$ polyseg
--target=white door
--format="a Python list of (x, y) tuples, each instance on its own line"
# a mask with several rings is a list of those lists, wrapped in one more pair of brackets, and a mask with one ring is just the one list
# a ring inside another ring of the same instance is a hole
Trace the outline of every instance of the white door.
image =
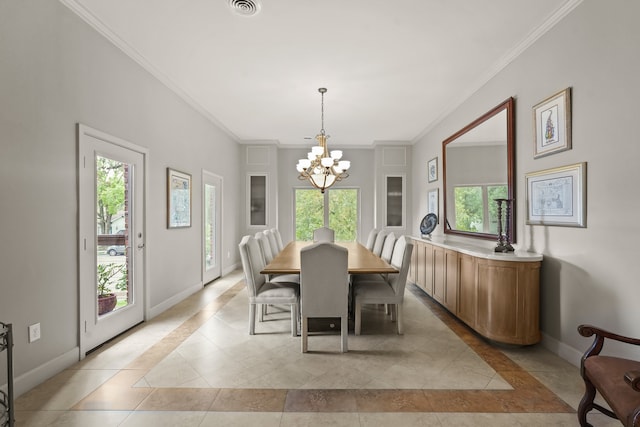
[(80, 358), (84, 357), (86, 352), (144, 320), (145, 244), (144, 209), (145, 205), (145, 166), (146, 150), (133, 144), (79, 124), (79, 255), (80, 347)]
[(202, 241), (203, 245), (202, 256), (202, 280), (204, 284), (208, 283), (221, 276), (221, 211), (222, 189), (222, 178), (204, 170), (202, 174), (203, 190), (202, 198), (203, 214), (203, 232)]

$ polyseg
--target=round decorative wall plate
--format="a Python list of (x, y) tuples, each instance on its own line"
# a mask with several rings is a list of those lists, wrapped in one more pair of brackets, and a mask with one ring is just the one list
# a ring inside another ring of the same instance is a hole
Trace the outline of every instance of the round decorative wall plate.
[(429, 213), (423, 218), (421, 222), (420, 227), (421, 234), (426, 235), (431, 234), (431, 233), (435, 228), (437, 224), (437, 215), (433, 213)]

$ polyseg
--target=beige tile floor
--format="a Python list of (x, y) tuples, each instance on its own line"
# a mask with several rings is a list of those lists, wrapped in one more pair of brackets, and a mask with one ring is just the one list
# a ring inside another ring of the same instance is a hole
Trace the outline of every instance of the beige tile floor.
[[(91, 353), (87, 358), (16, 399), (17, 426), (324, 426), (578, 426), (575, 411), (584, 389), (577, 368), (539, 346), (511, 347), (491, 345), (478, 337), (414, 287), (408, 287), (405, 300), (405, 334), (395, 335), (394, 325), (379, 307), (368, 307), (363, 316), (363, 336), (349, 335), (349, 353), (339, 353), (339, 335), (312, 335), (309, 341), (310, 354), (300, 353), (300, 339), (290, 336), (289, 312), (273, 306), (264, 322), (257, 323), (256, 335), (249, 337), (247, 299), (239, 270), (215, 282), (163, 314), (139, 326)], [(595, 414), (589, 417), (594, 426), (618, 426), (620, 422)]]

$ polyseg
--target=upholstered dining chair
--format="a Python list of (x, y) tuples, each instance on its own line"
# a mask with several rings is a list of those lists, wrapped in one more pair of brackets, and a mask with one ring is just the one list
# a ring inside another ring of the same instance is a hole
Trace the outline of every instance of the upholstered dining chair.
[(330, 242), (319, 242), (302, 249), (300, 253), (301, 273), (300, 291), (301, 337), (302, 352), (308, 352), (308, 318), (340, 318), (341, 330), (341, 352), (348, 352), (347, 340), (348, 332), (348, 249)]
[[(394, 249), (396, 241), (395, 233), (391, 233), (387, 234), (384, 240), (384, 244), (380, 256), (383, 260), (389, 263), (391, 259)], [(352, 283), (356, 284), (354, 283), (369, 281), (375, 281), (381, 278), (386, 279), (387, 275), (385, 274), (383, 275), (375, 273), (377, 274), (357, 274), (352, 276)]]
[(267, 237), (273, 256), (275, 257), (280, 251), (275, 234), (270, 229), (268, 230), (264, 230), (263, 233)]
[(397, 334), (403, 334), (403, 308), (404, 294), (413, 247), (413, 243), (407, 240), (405, 236), (402, 236), (396, 240), (391, 261), (390, 263), (400, 271), (396, 274), (390, 274), (386, 280), (381, 275), (377, 280), (363, 281), (359, 281), (353, 284), (353, 296), (355, 303), (355, 334), (360, 336), (361, 328), (362, 306), (366, 304), (387, 304), (391, 305), (391, 310), (392, 320), (396, 320)]
[(281, 234), (277, 228), (273, 228), (270, 230), (274, 237), (275, 237), (278, 249), (278, 251), (282, 251), (284, 248), (284, 246)]
[(375, 255), (380, 256), (382, 252), (383, 247), (386, 236), (389, 232), (385, 230), (381, 230), (377, 235), (373, 246), (372, 251)]
[(267, 281), (266, 276), (260, 273), (264, 268), (265, 264), (263, 255), (258, 242), (254, 237), (249, 235), (243, 237), (239, 244), (239, 248), (249, 300), (249, 335), (255, 335), (255, 329), (256, 305), (289, 305), (291, 313), (291, 330), (292, 336), (297, 336), (297, 330), (299, 307), (299, 283), (277, 282)]
[(334, 230), (327, 227), (322, 227), (313, 231), (313, 242), (334, 242), (335, 238), (335, 234)]
[[(265, 266), (271, 262), (275, 256), (272, 251), (271, 245), (269, 242), (268, 236), (263, 232), (256, 232), (255, 237), (259, 244), (261, 252), (263, 256)], [(272, 282), (277, 282), (300, 283), (300, 276), (297, 274), (271, 274), (273, 275), (268, 275), (267, 279)]]
[(370, 252), (373, 248), (377, 234), (378, 234), (378, 229), (374, 228), (369, 232), (365, 246)]

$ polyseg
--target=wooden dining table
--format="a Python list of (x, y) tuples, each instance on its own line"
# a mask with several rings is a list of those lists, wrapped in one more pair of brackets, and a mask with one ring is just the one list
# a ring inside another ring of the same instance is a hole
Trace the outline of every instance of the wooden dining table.
[[(368, 274), (381, 273), (383, 274), (398, 273), (397, 269), (379, 257), (359, 243), (355, 242), (338, 242), (337, 245), (344, 247), (348, 250), (348, 274)], [(274, 257), (272, 261), (260, 272), (263, 274), (293, 274), (300, 273), (300, 250), (305, 247), (314, 244), (310, 241), (292, 241), (286, 245), (284, 249)]]

